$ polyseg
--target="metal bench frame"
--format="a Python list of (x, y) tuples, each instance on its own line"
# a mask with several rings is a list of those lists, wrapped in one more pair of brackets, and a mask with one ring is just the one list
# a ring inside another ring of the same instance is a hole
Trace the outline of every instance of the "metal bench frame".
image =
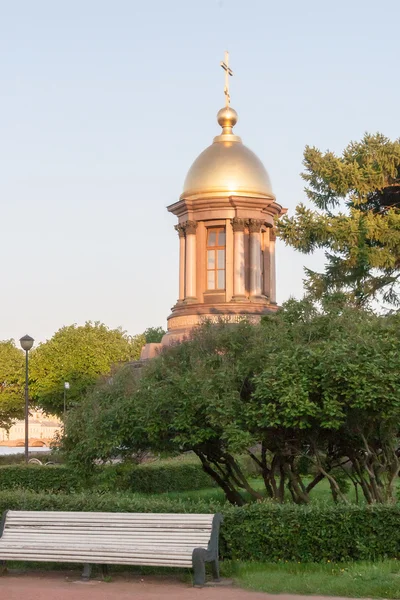
[[(222, 514), (218, 513), (213, 516), (211, 533), (207, 548), (201, 547), (194, 548), (192, 554), (193, 581), (195, 586), (201, 586), (205, 585), (206, 579), (206, 563), (211, 563), (212, 574), (215, 581), (220, 581), (219, 562), (219, 536), (220, 526), (223, 520)], [(0, 548), (1, 546), (1, 540), (6, 524), (8, 511), (4, 511), (0, 523)], [(92, 569), (92, 564), (86, 563), (83, 568), (82, 577), (86, 580), (90, 578)], [(4, 574), (7, 570), (7, 560), (0, 560), (0, 574)], [(104, 576), (108, 571), (108, 565), (101, 565)], [(56, 560), (46, 560), (46, 562), (59, 562)], [(23, 557), (23, 561), (29, 562), (29, 559)], [(30, 560), (35, 562), (35, 557)], [(61, 562), (69, 562), (64, 559)], [(39, 511), (42, 512), (53, 512), (51, 511)], [(184, 517), (187, 515), (177, 515)], [(135, 565), (135, 561), (130, 564)]]

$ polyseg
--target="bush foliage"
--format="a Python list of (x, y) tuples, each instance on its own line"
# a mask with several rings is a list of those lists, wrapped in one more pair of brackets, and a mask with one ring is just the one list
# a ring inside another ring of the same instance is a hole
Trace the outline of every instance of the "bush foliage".
[(255, 560), (276, 562), (280, 560), (310, 562), (361, 560), (375, 560), (385, 558), (398, 558), (400, 550), (400, 506), (377, 505), (360, 507), (353, 505), (321, 506), (317, 505), (301, 506), (290, 504), (281, 505), (269, 503), (256, 503), (242, 507), (228, 508), (224, 510), (225, 521), (223, 530), (224, 552), (230, 558), (241, 560)]
[[(125, 368), (115, 375), (113, 380), (97, 387), (68, 419), (64, 446), (69, 462), (78, 469), (93, 469), (96, 460), (124, 456), (131, 460), (133, 454), (145, 451), (174, 453), (191, 450), (198, 456), (205, 470), (223, 490), (231, 503), (240, 505), (246, 502), (244, 491), (257, 501), (270, 497), (282, 503), (290, 496), (296, 503), (309, 503), (312, 490), (323, 478), (329, 481), (334, 499), (346, 502), (342, 481), (344, 473), (370, 504), (394, 501), (396, 480), (399, 472), (400, 404), (400, 314), (381, 316), (331, 300), (321, 309), (309, 302), (289, 301), (278, 314), (265, 317), (260, 325), (243, 322), (236, 324), (207, 324), (193, 331), (191, 339), (165, 349), (144, 368), (140, 378), (134, 376), (134, 370)], [(262, 475), (265, 490), (255, 489), (236, 457), (246, 453)], [(306, 458), (314, 479), (305, 481), (302, 463)], [(351, 469), (343, 470), (346, 460), (350, 459)]]
[(72, 492), (82, 488), (82, 480), (73, 469), (68, 468), (61, 466), (47, 466), (43, 467), (35, 465), (11, 465), (0, 467), (0, 490), (22, 489), (37, 492)]
[(126, 491), (151, 494), (167, 492), (185, 491), (201, 489), (213, 485), (211, 478), (205, 473), (199, 464), (187, 463), (165, 464), (152, 463), (147, 465), (133, 466), (129, 464), (99, 467), (87, 478), (73, 468), (64, 466), (48, 466), (44, 467), (33, 465), (14, 465), (0, 467), (0, 490), (6, 490), (19, 488), (39, 492), (45, 491), (56, 492), (72, 492), (84, 489), (98, 489), (104, 491)]
[(400, 506), (394, 506), (299, 506), (291, 504), (280, 505), (270, 502), (256, 503), (242, 507), (197, 500), (178, 501), (163, 497), (148, 497), (129, 494), (94, 493), (58, 494), (35, 493), (27, 491), (0, 491), (0, 512), (7, 510), (42, 510), (122, 512), (187, 513), (209, 513), (222, 512), (224, 521), (221, 532), (221, 557), (226, 559), (267, 561), (272, 562), (285, 561), (318, 562), (360, 560), (373, 560), (398, 557), (400, 550)]

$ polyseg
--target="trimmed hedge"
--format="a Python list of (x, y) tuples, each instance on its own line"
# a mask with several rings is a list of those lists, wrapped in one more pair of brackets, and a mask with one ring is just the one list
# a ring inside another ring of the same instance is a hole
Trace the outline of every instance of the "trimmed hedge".
[(9, 491), (0, 491), (0, 515), (6, 510), (57, 510), (61, 511), (136, 512), (175, 513), (212, 513), (221, 511), (222, 505), (217, 502), (211, 502), (199, 500), (186, 500), (182, 501), (166, 497), (138, 496), (127, 493), (112, 493), (80, 492), (72, 494), (59, 493), (55, 494), (37, 493), (25, 490), (13, 490)]
[(241, 507), (224, 509), (225, 520), (223, 530), (225, 554), (233, 559), (276, 562), (280, 560), (308, 562), (342, 561), (355, 560), (375, 560), (385, 558), (396, 558), (400, 556), (400, 506), (379, 505), (369, 506), (345, 505), (309, 505), (305, 507), (290, 504), (280, 505), (269, 503), (259, 503)]
[(104, 511), (109, 512), (206, 513), (223, 512), (224, 521), (221, 533), (221, 558), (238, 560), (316, 562), (362, 560), (376, 560), (386, 558), (398, 558), (400, 554), (400, 506), (352, 506), (348, 505), (322, 506), (315, 505), (304, 507), (293, 505), (276, 505), (268, 502), (251, 504), (241, 508), (215, 502), (197, 501), (182, 501), (153, 497), (137, 497), (127, 494), (98, 494), (94, 493), (58, 494), (37, 494), (25, 491), (2, 491), (0, 495), (0, 512), (7, 509), (24, 510)]
[(168, 492), (196, 490), (212, 486), (213, 482), (199, 465), (191, 463), (153, 463), (134, 467), (124, 464), (112, 466), (98, 467), (90, 478), (81, 478), (74, 469), (64, 466), (15, 465), (0, 467), (0, 490), (6, 490), (20, 488), (38, 492), (44, 491), (55, 492), (73, 492), (85, 489), (99, 489), (103, 491), (127, 491), (150, 494)]
[(0, 467), (0, 490), (24, 489), (36, 492), (73, 492), (82, 488), (82, 482), (74, 471), (63, 466), (16, 465)]

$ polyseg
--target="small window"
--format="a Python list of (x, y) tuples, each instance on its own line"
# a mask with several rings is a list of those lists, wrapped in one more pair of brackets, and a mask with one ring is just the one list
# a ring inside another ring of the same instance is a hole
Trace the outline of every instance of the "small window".
[(207, 234), (207, 290), (225, 290), (225, 285), (225, 228), (209, 228)]

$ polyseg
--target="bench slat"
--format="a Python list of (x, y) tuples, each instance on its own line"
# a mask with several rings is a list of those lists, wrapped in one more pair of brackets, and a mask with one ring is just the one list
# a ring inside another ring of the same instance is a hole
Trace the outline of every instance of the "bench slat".
[(159, 561), (135, 559), (136, 560), (125, 560), (122, 558), (98, 557), (95, 558), (91, 556), (73, 557), (65, 557), (61, 555), (56, 558), (53, 556), (45, 556), (37, 557), (17, 554), (6, 556), (2, 560), (17, 561), (52, 562), (82, 564), (90, 563), (91, 564), (124, 565), (137, 566), (148, 566), (171, 567), (179, 567), (192, 568), (192, 560), (182, 561)]
[(29, 518), (37, 520), (43, 519), (56, 520), (61, 517), (64, 520), (70, 519), (77, 520), (110, 520), (114, 519), (118, 520), (141, 521), (153, 520), (154, 521), (176, 521), (180, 523), (193, 521), (204, 522), (212, 521), (214, 514), (192, 514), (158, 513), (128, 513), (124, 512), (120, 513), (94, 512), (74, 512), (52, 511), (45, 512), (27, 511), (8, 511), (8, 518), (18, 520)]

